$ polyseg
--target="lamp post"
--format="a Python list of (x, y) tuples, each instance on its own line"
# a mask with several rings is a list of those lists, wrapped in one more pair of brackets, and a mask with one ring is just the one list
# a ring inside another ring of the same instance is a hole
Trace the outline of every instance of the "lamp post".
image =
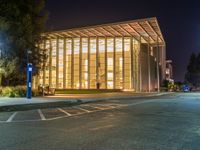
[(33, 64), (29, 63), (29, 54), (31, 54), (31, 51), (29, 50), (27, 50), (27, 91), (26, 95), (27, 99), (31, 99), (32, 95), (32, 65)]

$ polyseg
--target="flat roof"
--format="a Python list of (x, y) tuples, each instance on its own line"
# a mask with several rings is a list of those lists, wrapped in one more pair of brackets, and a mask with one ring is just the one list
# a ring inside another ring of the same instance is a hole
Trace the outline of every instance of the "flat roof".
[(61, 37), (71, 38), (80, 37), (129, 37), (133, 37), (137, 40), (139, 41), (140, 39), (146, 42), (153, 43), (165, 44), (165, 42), (156, 17), (152, 17), (154, 18), (149, 18), (133, 20), (129, 21), (120, 22), (105, 24), (100, 25), (83, 27), (64, 30), (47, 32), (43, 34), (46, 37), (52, 38)]

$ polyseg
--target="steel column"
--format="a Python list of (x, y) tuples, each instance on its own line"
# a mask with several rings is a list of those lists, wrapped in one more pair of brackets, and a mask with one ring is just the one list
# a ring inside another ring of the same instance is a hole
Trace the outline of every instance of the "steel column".
[(114, 36), (113, 49), (113, 89), (116, 89), (116, 39)]
[(79, 59), (79, 89), (82, 89), (82, 37), (80, 37), (80, 43), (79, 48), (80, 46)]
[(135, 84), (134, 77), (134, 69), (133, 56), (134, 55), (133, 50), (133, 37), (131, 37), (130, 40), (131, 56), (131, 89), (135, 88), (134, 82)]
[[(45, 78), (46, 80), (46, 60), (44, 60), (44, 57), (46, 56), (43, 56), (43, 85), (47, 84), (44, 82), (46, 82)], [(44, 40), (43, 51), (43, 55), (45, 55), (46, 53), (45, 54), (46, 46), (46, 40)]]
[(107, 89), (107, 37), (105, 37), (105, 89)]
[[(95, 85), (99, 84), (99, 61), (100, 63), (99, 58), (99, 39), (100, 38), (96, 37), (96, 78), (97, 84)], [(97, 88), (97, 87), (96, 86), (96, 88)]]
[(66, 89), (66, 37), (64, 37), (63, 50), (63, 88)]
[(50, 41), (49, 45), (50, 43), (49, 57), (49, 87), (52, 87), (52, 43), (50, 38), (49, 43)]
[(71, 51), (72, 49), (71, 56), (71, 64), (72, 62), (71, 67), (71, 89), (75, 88), (74, 87), (74, 38), (72, 38), (71, 45)]
[(151, 92), (151, 78), (150, 65), (150, 44), (148, 39), (148, 50), (147, 54), (148, 68), (148, 92)]
[(142, 69), (141, 71), (142, 67), (141, 56), (141, 38), (140, 36), (139, 47), (139, 61), (138, 59), (139, 65), (138, 63), (139, 67), (139, 91), (142, 92)]
[(88, 39), (88, 67), (87, 65), (88, 71), (88, 89), (90, 89), (90, 36)]
[(158, 36), (157, 39), (157, 46), (156, 51), (157, 49), (156, 55), (157, 55), (156, 59), (157, 73), (157, 89), (159, 93), (160, 91), (160, 79), (159, 66), (159, 49)]
[(123, 67), (122, 69), (122, 73), (123, 87), (124, 90), (125, 86), (125, 56), (124, 43), (124, 37), (122, 37), (122, 55), (123, 59), (121, 60), (123, 61), (122, 64), (123, 62), (122, 67)]
[(59, 88), (59, 39), (57, 36), (56, 43), (56, 88)]

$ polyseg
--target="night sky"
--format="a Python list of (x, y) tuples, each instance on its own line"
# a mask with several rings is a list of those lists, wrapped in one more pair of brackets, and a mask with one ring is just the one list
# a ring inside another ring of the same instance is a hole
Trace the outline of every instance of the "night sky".
[(47, 23), (47, 30), (54, 30), (65, 29), (84, 26), (123, 21), (146, 18), (149, 17), (157, 17), (160, 25), (161, 30), (165, 39), (167, 47), (167, 59), (173, 60), (174, 74), (175, 81), (181, 81), (184, 79), (184, 75), (186, 71), (187, 64), (191, 53), (193, 52), (197, 53), (200, 52), (200, 1), (196, 0), (183, 0), (179, 1), (173, 0), (174, 1), (168, 0), (117, 0), (113, 1), (105, 0), (56, 0), (47, 0), (46, 4), (46, 8), (49, 12), (49, 19)]

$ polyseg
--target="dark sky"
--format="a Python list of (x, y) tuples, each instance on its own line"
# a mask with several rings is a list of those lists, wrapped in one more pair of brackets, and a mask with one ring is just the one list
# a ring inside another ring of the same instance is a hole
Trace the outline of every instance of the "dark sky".
[(173, 0), (116, 0), (112, 1), (106, 0), (47, 0), (46, 4), (46, 8), (49, 12), (49, 19), (47, 25), (49, 30), (65, 29), (69, 28), (85, 26), (98, 24), (139, 19), (150, 17), (157, 17), (158, 20), (167, 45), (167, 59), (172, 59), (173, 63), (174, 71), (174, 77), (176, 81), (183, 80), (186, 69), (187, 64), (191, 53), (193, 52), (197, 53), (200, 52), (200, 1), (196, 0), (179, 0), (181, 1)]

